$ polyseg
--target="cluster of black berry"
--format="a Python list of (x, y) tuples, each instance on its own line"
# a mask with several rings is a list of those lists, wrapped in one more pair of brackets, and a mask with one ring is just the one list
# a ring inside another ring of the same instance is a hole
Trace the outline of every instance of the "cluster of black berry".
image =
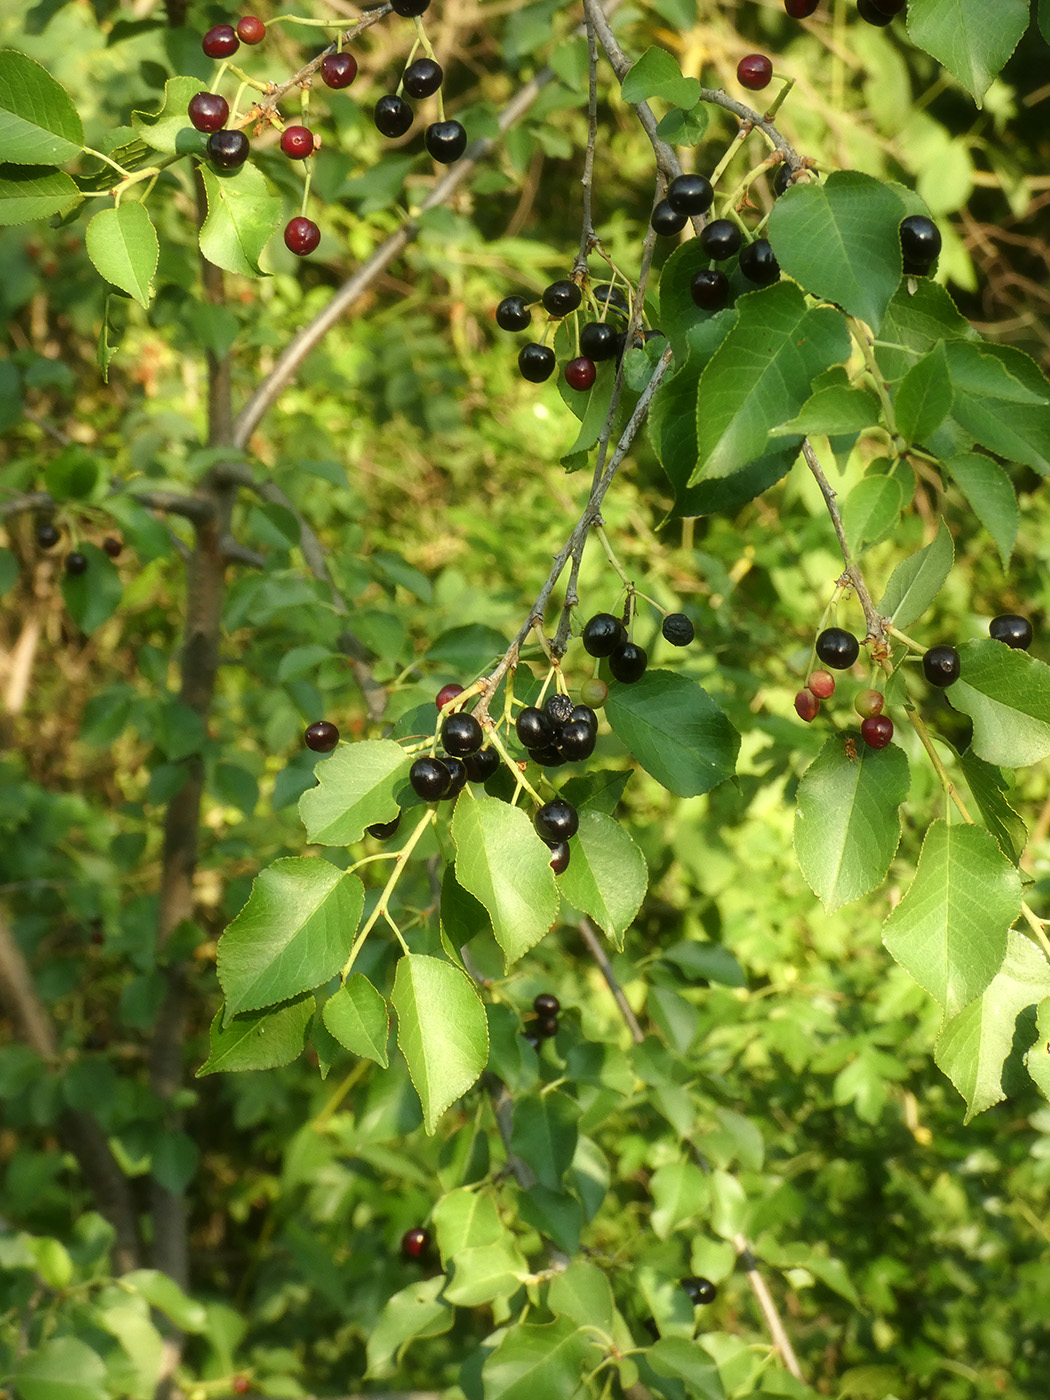
[[(44, 550), (50, 550), (58, 543), (62, 533), (51, 519), (39, 521), (35, 529), (35, 537), (38, 547)], [(88, 568), (88, 559), (80, 550), (72, 550), (64, 558), (64, 568), (68, 575), (77, 576), (84, 574)], [(119, 538), (112, 536), (105, 536), (101, 543), (101, 547), (110, 558), (116, 559), (122, 552), (123, 544)]]
[[(857, 0), (857, 12), (859, 17), (870, 24), (879, 27), (884, 27), (890, 24), (893, 18), (904, 11), (907, 0)], [(793, 18), (806, 18), (814, 14), (819, 6), (820, 0), (784, 0), (784, 7), (787, 15)]]
[[(591, 617), (585, 625), (581, 634), (584, 647), (591, 656), (606, 660), (613, 678), (622, 683), (633, 683), (640, 679), (647, 669), (648, 655), (644, 648), (630, 640), (623, 620), (609, 613), (598, 613)], [(689, 618), (680, 612), (665, 615), (662, 626), (662, 636), (676, 647), (687, 646), (694, 638), (694, 627)]]
[[(195, 129), (208, 135), (205, 152), (215, 169), (230, 171), (243, 166), (250, 153), (250, 141), (242, 127), (232, 123), (229, 103), (219, 92), (213, 90), (196, 93), (188, 105), (188, 118)], [(375, 126), (384, 135), (394, 138), (406, 134), (414, 121), (414, 111), (401, 92), (419, 100), (438, 93), (444, 76), (441, 66), (430, 56), (409, 60), (396, 93), (380, 97), (373, 112)], [(234, 25), (216, 24), (203, 36), (202, 49), (207, 56), (222, 62), (214, 90), (241, 43), (256, 46), (266, 37), (266, 24), (256, 16), (244, 16)], [(445, 120), (442, 108), (439, 120), (425, 127), (424, 143), (432, 158), (447, 165), (461, 158), (467, 146), (466, 132), (459, 122)], [(318, 72), (328, 88), (339, 91), (350, 86), (359, 71), (354, 55), (340, 50), (324, 55)], [(312, 253), (320, 243), (320, 227), (303, 213), (292, 218), (284, 229), (284, 241), (289, 250), (300, 257)], [(307, 160), (319, 148), (319, 141), (305, 124), (283, 126), (280, 141), (281, 151), (291, 160)], [(402, 17), (419, 18), (429, 6), (429, 0), (392, 0), (393, 11)], [(237, 123), (240, 114), (233, 112), (232, 122)]]
[[(588, 290), (589, 309), (597, 319), (586, 320), (581, 327), (577, 316), (573, 329), (579, 354), (565, 363), (565, 381), (575, 390), (586, 391), (594, 384), (599, 362), (621, 359), (626, 346), (630, 304), (624, 292), (614, 284), (603, 284)], [(516, 333), (527, 329), (531, 323), (533, 306), (540, 305), (548, 317), (544, 341), (552, 323), (579, 312), (585, 295), (576, 281), (563, 278), (549, 285), (536, 303), (519, 294), (510, 295), (502, 300), (496, 310), (497, 325), (504, 330)], [(528, 342), (518, 354), (519, 373), (529, 382), (540, 383), (550, 378), (557, 366), (554, 349), (542, 342)]]
[(598, 721), (595, 711), (585, 703), (577, 705), (565, 694), (557, 692), (547, 698), (542, 708), (529, 705), (519, 712), (515, 726), (517, 737), (532, 759), (544, 767), (556, 767), (568, 762), (590, 758), (596, 744)]
[(555, 1037), (559, 1029), (558, 1015), (561, 1009), (558, 998), (550, 993), (540, 993), (535, 998), (533, 1004), (535, 1018), (529, 1025), (525, 1032), (525, 1037), (534, 1048), (538, 1049), (542, 1040)]

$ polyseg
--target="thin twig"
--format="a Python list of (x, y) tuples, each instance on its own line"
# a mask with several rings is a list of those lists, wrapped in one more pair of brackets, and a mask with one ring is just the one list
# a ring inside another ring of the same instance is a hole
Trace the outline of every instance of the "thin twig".
[(802, 444), (803, 456), (820, 489), (837, 537), (845, 566), (845, 573), (858, 598), (865, 616), (868, 637), (873, 638), (884, 648), (887, 644), (883, 620), (871, 598), (862, 575), (853, 561), (845, 533), (841, 514), (837, 502), (837, 494), (828, 481), (807, 437)]
[(586, 272), (588, 255), (595, 243), (596, 237), (593, 223), (592, 200), (593, 167), (597, 133), (597, 45), (593, 24), (588, 13), (586, 20), (588, 51), (588, 130), (583, 173), (581, 178), (582, 198), (582, 225), (579, 251), (576, 263), (577, 271)]
[(761, 1310), (774, 1345), (789, 1372), (800, 1382), (804, 1382), (804, 1377), (789, 1338), (785, 1330), (775, 1303), (763, 1278), (755, 1265), (744, 1234), (739, 1233), (734, 1236), (734, 1245), (742, 1259), (750, 1262), (751, 1266), (745, 1269), (746, 1277)]
[(580, 920), (578, 927), (582, 938), (598, 966), (629, 1030), (635, 1044), (641, 1044), (645, 1037), (638, 1021), (616, 977), (610, 961), (589, 919), (585, 917)]

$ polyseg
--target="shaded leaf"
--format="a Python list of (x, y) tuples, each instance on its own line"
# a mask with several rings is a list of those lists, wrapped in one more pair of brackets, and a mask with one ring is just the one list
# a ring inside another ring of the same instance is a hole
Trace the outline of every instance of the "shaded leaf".
[(641, 850), (622, 826), (599, 811), (581, 811), (579, 829), (570, 846), (571, 856), (569, 867), (558, 879), (562, 894), (580, 911), (589, 915), (618, 948), (622, 947), (624, 933), (638, 912), (648, 884), (648, 870)]
[(388, 1299), (376, 1324), (369, 1335), (367, 1345), (367, 1376), (376, 1380), (395, 1376), (408, 1343), (415, 1339), (440, 1336), (449, 1331), (455, 1320), (455, 1311), (439, 1298), (446, 1282), (444, 1275), (439, 1274), (432, 1278), (412, 1283)]
[(577, 1143), (577, 1125), (581, 1111), (578, 1105), (565, 1094), (558, 1091), (519, 1098), (515, 1103), (510, 1149), (530, 1167), (538, 1182), (552, 1190), (559, 1190), (564, 1175), (572, 1163)]
[(32, 221), (41, 220), (65, 213), (81, 198), (71, 176), (47, 166), (19, 166), (12, 164), (0, 164), (0, 226), (12, 226)]
[(940, 342), (909, 369), (900, 383), (894, 396), (894, 409), (898, 431), (912, 444), (921, 444), (939, 427), (951, 410), (954, 400), (954, 395), (944, 343)]
[(591, 1334), (575, 1325), (571, 1319), (562, 1317), (549, 1324), (532, 1325), (525, 1323), (505, 1332), (497, 1348), (486, 1358), (482, 1370), (485, 1400), (571, 1400), (578, 1395), (581, 1375), (594, 1365), (599, 1354)]
[(1015, 490), (1005, 470), (990, 457), (976, 453), (961, 453), (944, 460), (941, 465), (962, 492), (980, 523), (987, 529), (997, 547), (1004, 569), (1008, 566), (1019, 528), (1020, 514)]

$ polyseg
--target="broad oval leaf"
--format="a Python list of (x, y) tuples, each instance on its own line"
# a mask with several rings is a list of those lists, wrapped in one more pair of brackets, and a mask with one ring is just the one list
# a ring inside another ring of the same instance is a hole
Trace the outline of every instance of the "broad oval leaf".
[(932, 543), (900, 562), (893, 571), (886, 589), (878, 605), (880, 615), (889, 618), (898, 628), (904, 629), (922, 615), (934, 600), (947, 578), (954, 561), (954, 545), (949, 531), (941, 519), (937, 535)]
[(636, 103), (655, 96), (680, 108), (692, 109), (701, 97), (701, 85), (696, 78), (683, 76), (677, 61), (666, 49), (652, 46), (646, 50), (625, 75), (622, 82), (622, 94), (625, 102)]
[(983, 992), (1001, 966), (1006, 949), (1008, 930), (1020, 912), (1021, 890), (1019, 873), (1001, 852), (993, 836), (981, 827), (965, 824), (951, 826), (938, 819), (926, 833), (913, 882), (883, 927), (883, 941), (891, 954), (952, 1018)]
[(496, 938), (504, 952), (506, 966), (510, 966), (544, 936), (557, 918), (559, 897), (550, 863), (550, 853), (537, 836), (531, 822), (524, 812), (492, 797), (473, 799), (468, 795), (458, 799), (450, 831), (456, 847), (455, 875), (460, 885), (486, 907)]
[(848, 544), (854, 554), (860, 553), (866, 545), (876, 543), (896, 525), (904, 504), (904, 489), (897, 475), (873, 475), (864, 478), (851, 490), (842, 505), (842, 518)]
[(581, 1257), (575, 1257), (563, 1272), (556, 1274), (549, 1284), (548, 1305), (552, 1313), (570, 1318), (581, 1326), (592, 1326), (611, 1334), (614, 1326), (615, 1305), (611, 1286), (604, 1272), (595, 1264)]
[(1050, 475), (1050, 386), (1034, 360), (1012, 346), (950, 344), (947, 355), (954, 379), (961, 375), (969, 391), (958, 386), (951, 418), (970, 438), (1008, 460), (1026, 464), (1044, 476)]
[(482, 1373), (485, 1400), (561, 1400), (571, 1400), (579, 1396), (581, 1375), (593, 1368), (600, 1353), (591, 1331), (577, 1326), (570, 1318), (562, 1317), (548, 1324), (519, 1324), (504, 1333), (498, 1347), (485, 1358)]
[(642, 767), (676, 796), (689, 797), (708, 792), (734, 773), (740, 738), (726, 716), (698, 682), (682, 674), (649, 669), (637, 683), (612, 686), (604, 711), (612, 728)]
[(985, 93), (1016, 47), (1029, 23), (1029, 0), (996, 0), (993, 5), (984, 0), (926, 0), (921, 4), (909, 5), (908, 29), (911, 40), (945, 66), (972, 95), (980, 106)]
[(19, 1361), (14, 1376), (14, 1386), (22, 1400), (101, 1400), (112, 1391), (107, 1383), (106, 1367), (101, 1357), (83, 1341), (71, 1336), (53, 1338), (30, 1350)]
[(281, 1006), (243, 1013), (223, 1027), (223, 1008), (217, 1012), (210, 1029), (210, 1052), (206, 1061), (196, 1072), (197, 1078), (213, 1073), (277, 1068), (290, 1063), (302, 1052), (306, 1028), (314, 1012), (315, 1002), (311, 995), (305, 994)]
[(12, 165), (0, 165), (0, 226), (11, 226), (44, 219), (63, 213), (80, 200), (80, 193), (69, 174), (49, 167), (31, 166), (21, 167)]
[(442, 1273), (431, 1278), (414, 1282), (388, 1299), (367, 1341), (367, 1377), (375, 1379), (391, 1378), (398, 1373), (398, 1360), (410, 1340), (441, 1336), (451, 1329), (455, 1320), (455, 1310), (440, 1298), (447, 1281)]
[(274, 1005), (320, 985), (339, 971), (349, 954), (363, 909), (364, 889), (359, 877), (316, 858), (281, 858), (259, 873), (254, 882), (249, 899), (218, 942), (217, 973), (226, 998), (226, 1022), (241, 1012)]
[(278, 228), (281, 217), (282, 203), (259, 170), (249, 161), (234, 172), (219, 176), (206, 162), (199, 166), (207, 197), (208, 213), (201, 229), (199, 241), (201, 252), (210, 262), (228, 272), (252, 275), (262, 274), (259, 258), (265, 245)]
[(205, 1306), (199, 1301), (188, 1296), (174, 1280), (159, 1270), (143, 1268), (121, 1275), (121, 1287), (133, 1290), (142, 1296), (151, 1306), (161, 1312), (182, 1331), (201, 1333), (207, 1330), (208, 1316)]
[(954, 400), (954, 394), (944, 342), (939, 342), (912, 366), (901, 381), (894, 396), (894, 409), (898, 431), (912, 444), (922, 444), (939, 427), (951, 410)]
[(769, 219), (769, 237), (781, 269), (809, 292), (841, 306), (850, 315), (857, 316), (877, 331), (901, 279), (901, 255), (898, 228), (906, 210), (891, 186), (856, 171), (833, 172), (823, 184), (811, 183), (793, 185), (775, 203)]
[(323, 1023), (338, 1042), (355, 1055), (373, 1060), (384, 1068), (388, 1067), (387, 1042), (389, 1019), (386, 1001), (363, 974), (355, 973), (325, 1002), (322, 1014)]
[(800, 781), (794, 831), (794, 847), (802, 873), (829, 913), (871, 891), (882, 882), (899, 843), (901, 830), (899, 808), (909, 792), (910, 774), (906, 755), (897, 744), (878, 751), (855, 743), (856, 757), (851, 757), (841, 735), (830, 736)]
[(1050, 755), (1050, 667), (1026, 653), (989, 638), (964, 643), (959, 647), (960, 677), (946, 694), (953, 708), (970, 716), (974, 724), (972, 747), (978, 757), (997, 767), (1020, 767), (1035, 763)]
[(5, 161), (20, 165), (39, 166), (64, 164), (79, 154), (83, 146), (83, 127), (75, 106), (61, 85), (38, 62), (15, 50), (5, 50), (0, 53), (0, 150)]
[(571, 856), (569, 868), (557, 879), (564, 897), (578, 909), (592, 918), (618, 948), (622, 948), (624, 934), (638, 912), (648, 884), (648, 870), (642, 852), (623, 826), (601, 812), (581, 811), (579, 829), (570, 846)]
[(560, 1191), (563, 1177), (572, 1164), (578, 1142), (578, 1122), (582, 1110), (569, 1096), (554, 1089), (544, 1093), (519, 1097), (515, 1102), (510, 1148), (532, 1171), (539, 1183), (551, 1190)]
[(131, 120), (138, 136), (152, 149), (172, 155), (204, 140), (191, 126), (187, 113), (188, 102), (202, 87), (200, 79), (180, 75), (168, 79), (165, 84), (163, 105), (157, 113), (133, 112)]
[(435, 1206), (432, 1219), (438, 1248), (443, 1264), (447, 1265), (461, 1250), (495, 1244), (505, 1237), (505, 1233), (494, 1200), (483, 1192), (460, 1188), (448, 1192)]
[(1019, 528), (1020, 514), (1015, 490), (1006, 470), (990, 457), (977, 453), (960, 453), (942, 461), (942, 467), (957, 485), (970, 505), (977, 519), (988, 531), (997, 547), (1004, 569), (1008, 566)]
[(960, 764), (971, 793), (986, 827), (993, 835), (1006, 856), (1016, 865), (1027, 845), (1028, 833), (1024, 823), (1007, 799), (1007, 784), (1000, 769), (979, 758), (970, 746), (959, 757)]
[(822, 434), (832, 436), (857, 433), (877, 423), (880, 418), (880, 406), (876, 398), (866, 390), (835, 384), (820, 388), (809, 397), (798, 414), (790, 421), (772, 430), (772, 437)]
[(511, 1236), (492, 1243), (468, 1247), (460, 1251), (455, 1258), (453, 1274), (445, 1289), (444, 1298), (454, 1305), (472, 1307), (510, 1297), (519, 1289), (529, 1273), (527, 1262)]
[(650, 1219), (654, 1233), (661, 1240), (666, 1239), (688, 1220), (711, 1208), (711, 1191), (708, 1178), (693, 1162), (670, 1162), (658, 1168), (650, 1179), (649, 1188), (654, 1204)]
[(127, 293), (144, 307), (148, 307), (152, 294), (152, 282), (159, 260), (159, 244), (156, 232), (144, 204), (132, 201), (101, 211), (93, 216), (87, 228), (85, 238), (87, 252), (95, 268), (103, 278)]
[(442, 1113), (474, 1084), (486, 1066), (488, 1055), (488, 1028), (484, 1007), (470, 978), (451, 964), (423, 954), (408, 954), (398, 961), (391, 1001), (398, 1016), (398, 1042), (421, 1103), (427, 1134), (432, 1134)]
[(318, 784), (304, 793), (299, 802), (299, 810), (309, 841), (335, 846), (349, 845), (362, 839), (368, 825), (392, 821), (400, 811), (396, 794), (404, 786), (412, 760), (397, 743), (390, 740), (365, 740), (340, 746), (316, 768)]

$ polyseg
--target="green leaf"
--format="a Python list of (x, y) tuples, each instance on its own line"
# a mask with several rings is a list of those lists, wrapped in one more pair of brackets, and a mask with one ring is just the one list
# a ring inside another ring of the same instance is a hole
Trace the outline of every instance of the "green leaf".
[(322, 1014), (324, 1024), (336, 1040), (355, 1055), (373, 1060), (384, 1068), (388, 1067), (387, 1041), (389, 1025), (386, 1001), (362, 973), (355, 973), (325, 1002)]
[(958, 647), (961, 665), (960, 678), (952, 686), (948, 698), (953, 708), (971, 717), (974, 725), (972, 747), (977, 756), (993, 766), (1020, 767), (1035, 763), (1050, 755), (1050, 666), (990, 638), (966, 642)]
[(363, 909), (364, 889), (359, 877), (316, 858), (280, 858), (254, 879), (249, 900), (218, 941), (217, 974), (226, 997), (226, 1024), (238, 1013), (274, 1005), (320, 985), (338, 972), (348, 957)]
[(954, 401), (954, 394), (944, 342), (939, 342), (910, 368), (901, 381), (894, 396), (894, 409), (898, 431), (912, 444), (923, 444), (941, 424), (950, 412)]
[(192, 128), (187, 115), (188, 102), (204, 86), (198, 78), (180, 75), (168, 79), (165, 84), (163, 105), (156, 113), (133, 112), (131, 119), (132, 125), (140, 139), (153, 150), (172, 155), (189, 151), (203, 153), (206, 138)]
[(853, 554), (859, 554), (866, 545), (877, 543), (896, 525), (904, 505), (904, 490), (898, 477), (890, 475), (873, 475), (863, 479), (851, 490), (842, 505), (842, 516), (848, 544)]
[(740, 737), (717, 704), (696, 681), (678, 673), (650, 669), (638, 681), (629, 685), (613, 684), (604, 711), (614, 731), (644, 769), (672, 793), (686, 798), (708, 792), (734, 773)]
[(1008, 930), (1020, 912), (1021, 888), (1017, 870), (1002, 854), (993, 836), (982, 828), (964, 824), (951, 827), (939, 819), (931, 825), (924, 840), (914, 880), (902, 900), (883, 925), (883, 941), (893, 957), (940, 1003), (949, 1017), (956, 1015), (987, 987), (1003, 962)]
[(558, 878), (562, 894), (578, 909), (593, 919), (618, 948), (622, 948), (624, 934), (638, 912), (648, 884), (647, 866), (641, 851), (624, 827), (604, 814), (593, 810), (581, 812), (578, 832), (572, 841), (569, 868)]
[(72, 1336), (51, 1339), (22, 1357), (15, 1374), (15, 1386), (22, 1400), (101, 1400), (110, 1392), (106, 1382), (106, 1368), (100, 1356), (83, 1342)]
[(269, 184), (259, 170), (249, 161), (234, 172), (220, 175), (207, 163), (199, 166), (207, 197), (208, 212), (200, 233), (200, 249), (204, 257), (225, 271), (250, 275), (261, 275), (259, 256), (271, 236), (276, 232), (281, 220), (282, 202), (279, 196), (271, 193)]
[(222, 1008), (217, 1012), (210, 1029), (210, 1052), (208, 1058), (196, 1073), (198, 1077), (213, 1073), (276, 1068), (290, 1063), (301, 1053), (306, 1028), (314, 1011), (314, 999), (310, 994), (304, 995), (280, 1007), (244, 1013), (236, 1017), (224, 1028)]
[(440, 1336), (452, 1329), (455, 1318), (455, 1310), (439, 1299), (447, 1280), (441, 1273), (432, 1278), (410, 1284), (388, 1299), (367, 1343), (367, 1378), (382, 1380), (394, 1376), (409, 1342), (416, 1339)]
[(921, 4), (913, 2), (909, 7), (908, 29), (911, 40), (945, 66), (980, 105), (985, 93), (1016, 47), (1028, 24), (1029, 0), (998, 0), (991, 6), (984, 0), (926, 0)]
[(607, 1277), (598, 1266), (578, 1256), (572, 1260), (566, 1269), (551, 1280), (547, 1301), (550, 1311), (556, 1316), (567, 1317), (582, 1327), (592, 1327), (611, 1334), (614, 1324), (615, 1307), (612, 1290)]
[(199, 1161), (199, 1149), (193, 1139), (186, 1133), (179, 1131), (164, 1130), (155, 1144), (152, 1155), (151, 1174), (164, 1188), (176, 1194), (182, 1194), (195, 1176)]
[[(992, 399), (1013, 405), (1030, 406), (1047, 404), (1050, 400), (1050, 388), (1040, 376), (1036, 388), (1028, 387), (1017, 374), (1013, 373), (995, 347), (963, 342), (953, 342), (944, 347), (944, 357), (955, 393), (959, 398)], [(1017, 357), (1011, 365), (1022, 375), (1026, 374), (1026, 357), (1015, 351)]]
[(447, 1301), (457, 1306), (475, 1307), (501, 1298), (506, 1299), (515, 1293), (529, 1274), (527, 1262), (511, 1236), (493, 1243), (465, 1248), (456, 1254), (453, 1275), (445, 1289), (444, 1296)]
[(877, 332), (901, 278), (901, 253), (898, 229), (906, 210), (896, 192), (883, 182), (855, 171), (832, 172), (824, 183), (793, 184), (775, 203), (769, 218), (769, 238), (782, 271), (811, 293), (839, 305), (850, 315), (859, 317)]
[(597, 1345), (589, 1333), (564, 1317), (546, 1325), (520, 1324), (505, 1332), (497, 1348), (486, 1358), (482, 1370), (485, 1400), (560, 1400), (571, 1400), (579, 1395), (581, 1375), (593, 1368), (598, 1358)]
[(1018, 1016), (1050, 995), (1050, 967), (1044, 954), (1027, 938), (1016, 932), (1009, 932), (1002, 965), (980, 995), (945, 1024), (936, 1042), (935, 1061), (967, 1102), (966, 1122), (1007, 1096), (1003, 1084), (1004, 1063), (1012, 1050)]
[(503, 950), (507, 968), (544, 937), (557, 916), (559, 898), (548, 850), (538, 838), (526, 813), (495, 798), (463, 796), (457, 802), (450, 831), (456, 847), (455, 872), (459, 883), (487, 909), (496, 939)]
[(82, 575), (63, 574), (61, 588), (67, 611), (83, 633), (89, 634), (112, 616), (123, 599), (123, 587), (119, 572), (105, 553), (93, 544), (81, 541), (80, 550), (88, 560), (88, 568)]
[(829, 307), (809, 308), (799, 287), (786, 281), (737, 298), (737, 321), (701, 373), (696, 410), (698, 461), (688, 483), (729, 476), (751, 465), (765, 453), (770, 431), (795, 416), (809, 397), (815, 375), (849, 358), (849, 338), (843, 314)]
[(664, 1336), (645, 1352), (645, 1358), (658, 1376), (681, 1380), (688, 1384), (690, 1397), (701, 1397), (705, 1400), (725, 1400), (725, 1393), (717, 1366), (697, 1345), (693, 1340), (678, 1336)]
[(80, 194), (71, 177), (64, 172), (45, 166), (31, 166), (21, 167), (11, 164), (0, 164), (0, 226), (12, 226), (63, 214), (80, 200)]
[(1050, 1100), (1050, 996), (1040, 1001), (1037, 1012), (1037, 1039), (1027, 1053), (1025, 1062), (1031, 1078), (1045, 1097)]
[(968, 748), (959, 757), (964, 776), (987, 828), (995, 837), (1007, 858), (1017, 864), (1026, 846), (1028, 833), (1024, 823), (1010, 805), (1005, 795), (1007, 786), (1000, 769), (985, 762), (974, 753), (972, 748)]
[(650, 1219), (653, 1231), (659, 1239), (667, 1239), (687, 1221), (710, 1208), (711, 1196), (708, 1180), (699, 1167), (689, 1162), (672, 1162), (658, 1168), (650, 1179), (649, 1188), (654, 1204)]
[(518, 1098), (515, 1103), (510, 1149), (530, 1167), (538, 1182), (551, 1190), (559, 1190), (564, 1175), (571, 1165), (576, 1151), (580, 1107), (565, 1094), (558, 1091)]
[(816, 391), (806, 402), (799, 413), (789, 421), (770, 431), (772, 437), (822, 434), (832, 436), (856, 433), (877, 423), (880, 418), (880, 407), (876, 398), (866, 390), (851, 388), (845, 385), (830, 385)]
[(709, 113), (707, 105), (701, 102), (689, 109), (674, 108), (661, 119), (657, 126), (657, 135), (669, 144), (677, 146), (696, 146), (704, 139), (709, 125)]
[(64, 89), (42, 66), (24, 54), (13, 50), (2, 50), (0, 54), (0, 149), (5, 161), (18, 165), (39, 166), (64, 164), (79, 154), (83, 146), (83, 128), (77, 111)]
[(48, 492), (57, 500), (87, 500), (93, 494), (101, 473), (101, 463), (99, 458), (78, 445), (72, 444), (62, 449), (49, 463), (45, 471), (45, 482)]
[(505, 1237), (506, 1232), (501, 1222), (495, 1203), (491, 1197), (481, 1192), (461, 1188), (448, 1192), (434, 1207), (433, 1218), (436, 1240), (442, 1261), (445, 1266), (463, 1250), (496, 1244)]
[(396, 794), (404, 787), (412, 760), (398, 744), (390, 740), (364, 740), (350, 744), (340, 744), (317, 769), (318, 785), (304, 793), (299, 802), (299, 811), (309, 841), (335, 846), (349, 845), (361, 840), (368, 825), (394, 820), (400, 810)]
[(144, 307), (148, 306), (153, 294), (152, 282), (159, 260), (159, 244), (157, 235), (144, 205), (131, 201), (112, 208), (99, 211), (88, 224), (85, 237), (87, 252), (93, 264), (102, 277), (130, 295)]
[(1050, 386), (1033, 359), (1012, 347), (983, 344), (979, 346), (955, 344), (948, 347), (948, 359), (956, 392), (951, 418), (972, 438), (1004, 458), (1023, 463), (1044, 476), (1050, 475)]
[(207, 1314), (203, 1304), (187, 1296), (177, 1283), (164, 1273), (154, 1269), (140, 1269), (121, 1275), (121, 1285), (132, 1289), (143, 1297), (151, 1306), (161, 1312), (183, 1332), (203, 1333), (207, 1326)]
[(636, 103), (657, 97), (680, 108), (691, 109), (698, 103), (701, 95), (701, 84), (694, 78), (684, 77), (677, 62), (669, 52), (654, 46), (647, 49), (632, 66), (622, 81), (622, 95), (625, 102)]
[(944, 460), (941, 466), (960, 489), (980, 523), (987, 529), (997, 547), (1004, 569), (1008, 567), (1020, 523), (1020, 515), (1015, 489), (1005, 470), (991, 458), (979, 453), (961, 453)]
[(899, 808), (909, 792), (910, 776), (906, 755), (896, 744), (876, 751), (863, 744), (856, 745), (856, 757), (851, 757), (841, 735), (832, 735), (808, 769), (799, 785), (793, 844), (802, 873), (829, 913), (875, 889), (881, 882), (897, 849), (901, 831)]
[(488, 1061), (488, 1030), (484, 1007), (470, 978), (451, 964), (429, 956), (410, 953), (398, 961), (391, 1001), (398, 1016), (398, 1042), (421, 1103), (427, 1134), (432, 1134), (442, 1113), (475, 1083)]
[(881, 616), (888, 617), (902, 631), (922, 615), (934, 600), (950, 573), (954, 559), (954, 547), (951, 536), (942, 519), (936, 537), (932, 543), (900, 562), (894, 570), (878, 607)]

